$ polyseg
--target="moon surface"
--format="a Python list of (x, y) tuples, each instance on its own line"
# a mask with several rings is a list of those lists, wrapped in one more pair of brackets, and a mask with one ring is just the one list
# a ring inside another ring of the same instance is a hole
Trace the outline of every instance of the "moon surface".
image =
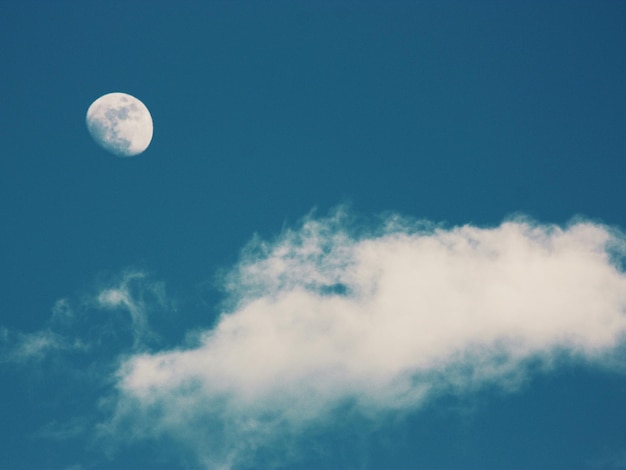
[(86, 121), (89, 132), (95, 141), (106, 150), (120, 157), (131, 157), (139, 154), (146, 150), (152, 140), (153, 132), (153, 124), (151, 115), (146, 106), (138, 99), (128, 94), (117, 92), (103, 95), (92, 103), (87, 112)]

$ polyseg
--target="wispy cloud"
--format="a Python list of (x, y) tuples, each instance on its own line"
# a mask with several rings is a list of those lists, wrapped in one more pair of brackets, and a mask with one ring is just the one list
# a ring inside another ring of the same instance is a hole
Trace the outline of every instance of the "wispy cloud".
[(62, 321), (56, 308), (58, 304), (65, 302), (65, 300), (60, 300), (55, 306), (53, 316), (49, 323), (45, 328), (31, 332), (26, 333), (17, 331), (13, 331), (6, 328), (0, 328), (0, 362), (9, 363), (24, 364), (30, 362), (39, 362), (47, 358), (51, 355), (61, 352), (76, 351), (88, 349), (88, 346), (80, 340), (80, 338), (68, 336), (62, 333), (56, 326), (58, 322)]
[[(118, 372), (118, 393), (114, 418), (101, 428), (103, 432), (137, 439), (168, 437), (191, 449), (208, 468), (235, 467), (262, 447), (326, 421), (336, 409), (347, 406), (366, 414), (415, 409), (440, 392), (465, 393), (491, 383), (513, 389), (524, 379), (529, 361), (549, 367), (557, 357), (593, 362), (612, 352), (622, 342), (626, 331), (626, 276), (620, 267), (626, 255), (626, 238), (623, 233), (595, 223), (578, 221), (563, 228), (516, 218), (489, 229), (472, 226), (445, 228), (392, 215), (373, 228), (356, 227), (342, 211), (321, 220), (310, 218), (273, 241), (254, 240), (244, 251), (240, 262), (226, 278), (227, 307), (216, 327), (204, 333), (193, 347), (130, 356)], [(100, 302), (132, 309), (123, 288), (105, 293)]]
[(38, 359), (42, 358), (49, 352), (59, 350), (70, 349), (73, 345), (69, 343), (62, 337), (50, 330), (44, 330), (29, 334), (19, 334), (16, 347), (13, 352), (17, 360)]
[[(9, 363), (22, 363), (43, 360), (53, 355), (64, 352), (93, 352), (101, 348), (106, 341), (113, 342), (116, 346), (109, 351), (116, 356), (124, 351), (140, 350), (155, 342), (158, 338), (150, 327), (149, 316), (150, 311), (171, 308), (171, 303), (166, 300), (164, 283), (152, 280), (144, 271), (128, 269), (113, 277), (79, 299), (62, 298), (57, 300), (52, 307), (52, 313), (47, 323), (43, 328), (29, 332), (14, 331), (0, 326), (0, 362)], [(126, 344), (118, 340), (126, 334), (132, 338), (132, 345)], [(109, 315), (100, 314), (104, 309)]]
[(153, 304), (162, 305), (166, 304), (164, 287), (162, 283), (148, 280), (145, 272), (134, 270), (127, 270), (120, 277), (99, 290), (95, 298), (96, 307), (111, 310), (125, 310), (129, 315), (135, 347), (139, 347), (147, 341), (154, 340), (156, 335), (149, 326), (147, 307), (148, 300)]
[(151, 313), (162, 312), (172, 306), (170, 301), (166, 301), (164, 284), (153, 280), (148, 274), (138, 270), (127, 270), (111, 277), (79, 296), (61, 298), (54, 303), (49, 320), (39, 329), (32, 331), (20, 331), (0, 326), (0, 368), (5, 367), (23, 373), (29, 388), (29, 395), (38, 398), (31, 403), (31, 413), (41, 411), (41, 416), (50, 416), (50, 410), (55, 410), (54, 419), (48, 422), (41, 422), (38, 429), (32, 429), (32, 437), (56, 440), (79, 440), (87, 448), (93, 444), (93, 429), (102, 419), (103, 390), (110, 390), (113, 384), (112, 373), (119, 365), (120, 357), (146, 350), (158, 343), (158, 338), (151, 330), (148, 318)]

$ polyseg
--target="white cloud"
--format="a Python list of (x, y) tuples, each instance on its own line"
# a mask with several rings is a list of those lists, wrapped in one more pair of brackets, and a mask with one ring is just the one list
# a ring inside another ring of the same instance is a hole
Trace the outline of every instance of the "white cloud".
[(61, 349), (65, 349), (67, 346), (62, 338), (50, 330), (42, 330), (29, 334), (20, 334), (17, 346), (13, 352), (17, 358), (25, 360), (28, 359), (42, 359), (49, 351)]
[(77, 338), (71, 338), (60, 331), (71, 322), (72, 312), (67, 299), (61, 299), (54, 303), (52, 316), (47, 327), (27, 333), (11, 330), (0, 326), (0, 362), (23, 364), (29, 362), (38, 362), (57, 352), (68, 351), (85, 350), (86, 346)]
[[(114, 340), (130, 332), (133, 342), (130, 348), (135, 351), (145, 347), (147, 343), (157, 338), (149, 326), (148, 315), (150, 310), (159, 307), (169, 307), (166, 302), (164, 284), (150, 280), (146, 273), (136, 270), (127, 270), (94, 292), (91, 292), (79, 302), (64, 298), (57, 300), (52, 307), (52, 315), (44, 328), (30, 332), (13, 331), (0, 326), (0, 362), (9, 363), (20, 363), (40, 361), (60, 352), (95, 352), (108, 342), (109, 350), (114, 354), (119, 354), (128, 349), (128, 346)], [(98, 310), (108, 310), (108, 315), (98, 315), (93, 310), (94, 306)], [(115, 315), (118, 311), (125, 312), (116, 320)]]
[(29, 362), (38, 362), (50, 356), (51, 354), (63, 351), (75, 351), (88, 349), (79, 339), (73, 339), (60, 334), (49, 328), (46, 328), (29, 333), (15, 332), (4, 329), (0, 331), (1, 342), (0, 355), (0, 362), (23, 364)]
[[(626, 253), (626, 237), (621, 232), (582, 220), (564, 228), (516, 219), (490, 229), (467, 226), (448, 229), (391, 216), (374, 230), (354, 229), (341, 212), (327, 219), (307, 219), (300, 228), (287, 231), (273, 243), (256, 240), (244, 250), (241, 261), (226, 279), (228, 308), (214, 329), (206, 332), (195, 347), (131, 356), (120, 369), (117, 409), (106, 431), (116, 434), (127, 428), (135, 438), (168, 436), (193, 450), (209, 468), (236, 465), (260, 447), (325, 420), (335, 408), (348, 403), (365, 413), (418, 408), (432, 395), (445, 390), (462, 393), (491, 383), (513, 388), (524, 377), (525, 363), (538, 360), (547, 366), (557, 355), (585, 361), (597, 361), (620, 345), (626, 331), (626, 276), (618, 266)], [(109, 291), (101, 298), (102, 304), (129, 305), (123, 289)]]
[(119, 279), (99, 291), (95, 298), (97, 307), (111, 310), (120, 309), (124, 310), (129, 314), (135, 347), (141, 347), (147, 340), (154, 339), (155, 334), (149, 326), (148, 315), (147, 296), (151, 303), (164, 304), (165, 300), (164, 286), (160, 283), (149, 281), (145, 273), (135, 270), (128, 270), (121, 275)]

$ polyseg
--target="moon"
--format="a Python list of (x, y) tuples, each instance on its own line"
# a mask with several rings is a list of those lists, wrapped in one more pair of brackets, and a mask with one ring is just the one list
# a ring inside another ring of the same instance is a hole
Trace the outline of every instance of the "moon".
[(102, 96), (94, 101), (87, 110), (86, 122), (89, 132), (95, 141), (106, 150), (120, 157), (131, 157), (139, 154), (146, 150), (152, 140), (153, 132), (153, 124), (151, 115), (146, 106), (138, 99), (126, 93), (114, 92)]

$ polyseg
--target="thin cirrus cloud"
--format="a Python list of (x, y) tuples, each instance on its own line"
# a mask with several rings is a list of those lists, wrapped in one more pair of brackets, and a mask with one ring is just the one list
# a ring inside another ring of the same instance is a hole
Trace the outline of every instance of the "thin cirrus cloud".
[(51, 353), (61, 351), (81, 348), (81, 344), (68, 342), (67, 339), (61, 336), (49, 329), (45, 329), (30, 333), (17, 333), (4, 329), (2, 335), (1, 341), (2, 345), (2, 354), (0, 354), (0, 362), (21, 364), (40, 361)]
[[(78, 301), (62, 298), (56, 301), (52, 309), (52, 314), (45, 327), (31, 332), (16, 331), (0, 326), (0, 363), (12, 363), (17, 364), (36, 363), (63, 353), (78, 353), (95, 354), (107, 343), (112, 343), (117, 346), (108, 348), (118, 355), (123, 351), (138, 351), (157, 341), (157, 336), (151, 329), (148, 319), (148, 310), (155, 310), (165, 307), (166, 302), (163, 284), (151, 280), (146, 273), (136, 270), (128, 270), (109, 280), (94, 292), (90, 292)], [(129, 344), (124, 344), (123, 337), (130, 337)], [(102, 315), (102, 311), (106, 311), (109, 315)]]
[(125, 272), (113, 283), (101, 289), (95, 297), (95, 305), (99, 308), (109, 310), (125, 310), (128, 314), (135, 348), (142, 347), (145, 343), (155, 339), (155, 334), (149, 326), (146, 303), (148, 298), (151, 304), (165, 304), (165, 296), (163, 284), (155, 282), (149, 282), (145, 273), (137, 270), (131, 270)]
[(136, 439), (167, 437), (185, 446), (208, 468), (235, 468), (261, 450), (330, 420), (341, 406), (366, 414), (417, 409), (440, 392), (464, 393), (491, 384), (514, 389), (526, 376), (531, 362), (550, 367), (557, 357), (594, 363), (613, 354), (626, 333), (626, 277), (621, 266), (626, 256), (626, 236), (621, 232), (593, 222), (576, 221), (563, 228), (515, 218), (490, 229), (468, 225), (451, 229), (392, 215), (370, 230), (352, 223), (344, 210), (325, 218), (307, 218), (298, 228), (287, 230), (274, 241), (253, 240), (243, 252), (239, 264), (223, 279), (228, 296), (220, 320), (193, 345), (154, 353), (144, 352), (129, 356), (118, 371), (116, 404), (111, 419), (101, 427), (102, 433)]
[(37, 363), (55, 354), (66, 352), (86, 351), (89, 347), (80, 338), (67, 336), (64, 327), (70, 322), (73, 314), (66, 299), (59, 299), (52, 308), (52, 315), (45, 328), (29, 332), (14, 331), (3, 327), (0, 328), (0, 363), (10, 363), (22, 365), (30, 363)]

